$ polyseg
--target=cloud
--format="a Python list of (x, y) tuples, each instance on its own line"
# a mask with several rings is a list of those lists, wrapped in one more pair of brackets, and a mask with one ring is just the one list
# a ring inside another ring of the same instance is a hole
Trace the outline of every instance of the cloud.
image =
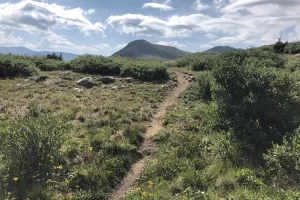
[(165, 4), (153, 3), (146, 3), (143, 5), (143, 9), (151, 8), (155, 9), (159, 9), (165, 11), (175, 10), (174, 9), (174, 8), (170, 6), (171, 2), (171, 0), (167, 0), (163, 3)]
[(178, 42), (179, 41), (172, 41), (168, 42), (164, 41), (161, 41), (156, 43), (157, 44), (167, 46), (177, 47), (178, 48), (182, 48), (186, 47), (186, 45)]
[(208, 44), (204, 44), (200, 45), (200, 50), (203, 51), (207, 50), (213, 47), (212, 45)]
[(60, 5), (54, 4), (48, 4), (48, 3), (30, 0), (25, 0), (15, 3), (9, 2), (0, 4), (0, 24), (15, 30), (21, 30), (32, 33), (40, 32), (47, 33), (52, 32), (56, 29), (75, 29), (82, 33), (86, 36), (88, 36), (94, 33), (100, 34), (105, 37), (104, 32), (106, 26), (99, 22), (93, 23), (86, 18), (85, 15), (92, 14), (96, 11), (92, 9), (86, 11), (80, 8), (71, 8)]
[(23, 41), (23, 39), (19, 37), (14, 36), (14, 34), (13, 30), (9, 29), (10, 28), (0, 26), (0, 46), (19, 46)]
[(126, 46), (127, 46), (128, 43), (124, 43), (126, 44), (117, 44), (116, 49), (119, 49), (117, 50), (122, 49)]
[(124, 15), (111, 16), (107, 19), (107, 23), (121, 33), (142, 36), (150, 36), (177, 37), (187, 37), (191, 36), (194, 32), (215, 32), (219, 31), (229, 33), (243, 29), (249, 29), (248, 25), (235, 20), (220, 18), (213, 18), (200, 14), (185, 15), (181, 16), (175, 15), (170, 17), (166, 20), (163, 20), (156, 17), (148, 16), (137, 14), (128, 14)]
[(194, 9), (199, 11), (207, 9), (211, 6), (202, 4), (201, 0), (196, 0), (193, 5), (193, 7)]
[(205, 37), (207, 37), (211, 39), (213, 39), (217, 37), (216, 35), (212, 34), (206, 34)]
[[(214, 0), (211, 5), (217, 9), (218, 17), (213, 17), (201, 14), (179, 15), (172, 15), (166, 18), (162, 18), (137, 14), (131, 14), (110, 16), (107, 20), (107, 24), (114, 28), (119, 32), (123, 34), (142, 36), (156, 36), (161, 38), (184, 37), (189, 37), (196, 33), (202, 33), (207, 37), (214, 40), (216, 35), (222, 35), (223, 37), (215, 40), (212, 44), (238, 44), (255, 45), (257, 46), (266, 44), (275, 43), (283, 31), (285, 40), (295, 40), (300, 37), (300, 0), (294, 0)], [(201, 3), (200, 0), (194, 3)]]
[(68, 40), (67, 38), (55, 34), (51, 34), (47, 36), (42, 38), (41, 41), (36, 44), (32, 44), (28, 43), (24, 45), (30, 49), (37, 50), (44, 50), (63, 51), (67, 51), (72, 53), (81, 54), (89, 53), (90, 54), (98, 54), (98, 55), (105, 49), (109, 48), (111, 47), (107, 44), (98, 44), (89, 46), (81, 45), (76, 45)]
[(156, 3), (146, 3), (143, 5), (143, 9), (150, 8), (159, 9), (165, 11), (175, 10), (174, 9), (174, 8), (170, 6), (162, 4)]

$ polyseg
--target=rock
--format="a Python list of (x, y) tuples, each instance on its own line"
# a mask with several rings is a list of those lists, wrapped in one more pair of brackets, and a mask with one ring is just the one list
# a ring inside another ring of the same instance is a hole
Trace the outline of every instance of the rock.
[(125, 79), (127, 83), (132, 83), (133, 82), (133, 78), (130, 77)]
[(100, 81), (105, 84), (112, 83), (116, 82), (115, 81), (115, 78), (111, 76), (104, 76), (100, 78)]
[(17, 86), (15, 87), (22, 88), (26, 88), (28, 86), (26, 85), (19, 83), (15, 85)]
[(300, 57), (300, 54), (297, 54), (293, 57)]
[(82, 79), (81, 79), (76, 82), (77, 84), (86, 88), (90, 88), (94, 86), (94, 83), (92, 78), (90, 77), (86, 77)]
[(117, 90), (118, 88), (118, 86), (115, 86), (110, 89), (114, 90)]
[(161, 92), (163, 90), (161, 88), (157, 88), (156, 91), (157, 92)]
[(74, 88), (74, 90), (78, 92), (82, 92), (84, 90), (80, 88)]
[(37, 79), (34, 81), (39, 82), (43, 82), (49, 79), (49, 77), (47, 76), (40, 76), (35, 78)]
[(61, 79), (47, 79), (45, 82), (45, 84), (49, 85), (59, 83), (61, 82)]
[(65, 72), (61, 72), (60, 75), (65, 76), (69, 75), (70, 73), (71, 75), (71, 71), (63, 71)]
[(76, 119), (79, 121), (83, 123), (84, 121), (85, 123), (85, 117), (81, 116), (80, 116)]
[(125, 85), (121, 85), (121, 88), (126, 88), (126, 86)]

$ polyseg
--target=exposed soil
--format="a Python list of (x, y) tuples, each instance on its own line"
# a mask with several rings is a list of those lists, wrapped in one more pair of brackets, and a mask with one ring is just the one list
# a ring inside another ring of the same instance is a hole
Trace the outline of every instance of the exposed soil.
[(163, 118), (167, 112), (167, 108), (174, 103), (179, 96), (181, 92), (185, 90), (189, 84), (189, 80), (186, 78), (186, 74), (179, 72), (175, 72), (178, 82), (176, 87), (169, 93), (165, 99), (160, 105), (157, 112), (153, 117), (152, 121), (146, 123), (147, 128), (146, 133), (144, 137), (144, 141), (139, 148), (143, 155), (143, 157), (137, 161), (131, 166), (130, 170), (127, 174), (123, 179), (119, 186), (112, 194), (108, 200), (118, 200), (124, 198), (127, 193), (134, 189), (135, 182), (141, 173), (145, 165), (146, 161), (151, 154), (155, 145), (153, 140), (154, 136), (160, 132), (163, 128)]

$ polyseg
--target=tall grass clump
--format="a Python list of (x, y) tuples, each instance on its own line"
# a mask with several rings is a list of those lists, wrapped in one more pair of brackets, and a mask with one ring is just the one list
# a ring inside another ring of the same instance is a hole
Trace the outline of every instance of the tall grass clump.
[(49, 115), (42, 115), (38, 117), (27, 116), (16, 120), (10, 120), (1, 124), (0, 135), (0, 156), (3, 167), (1, 170), (2, 177), (0, 181), (1, 186), (0, 193), (11, 193), (13, 197), (20, 199), (26, 199), (36, 185), (42, 185), (53, 178), (55, 173), (63, 169), (64, 162), (59, 152), (62, 144), (64, 142), (63, 137), (69, 129), (62, 120), (57, 117)]

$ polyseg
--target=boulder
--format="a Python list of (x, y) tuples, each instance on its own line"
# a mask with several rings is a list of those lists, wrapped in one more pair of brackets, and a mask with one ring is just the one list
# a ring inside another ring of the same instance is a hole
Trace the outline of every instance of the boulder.
[(300, 57), (300, 54), (297, 54), (293, 57)]
[(49, 79), (49, 77), (47, 76), (40, 76), (36, 77), (35, 81), (38, 82), (43, 82)]
[(92, 78), (90, 77), (86, 77), (84, 78), (83, 78), (79, 80), (76, 82), (77, 84), (86, 88), (90, 88), (94, 86), (94, 83)]
[(132, 83), (133, 82), (133, 78), (129, 77), (124, 80), (128, 83)]
[(74, 88), (74, 90), (78, 92), (82, 92), (84, 90), (80, 88)]
[(117, 90), (118, 88), (118, 86), (115, 86), (110, 89), (114, 90)]
[(100, 78), (100, 80), (103, 84), (114, 83), (115, 82), (115, 78), (111, 76), (104, 76)]

